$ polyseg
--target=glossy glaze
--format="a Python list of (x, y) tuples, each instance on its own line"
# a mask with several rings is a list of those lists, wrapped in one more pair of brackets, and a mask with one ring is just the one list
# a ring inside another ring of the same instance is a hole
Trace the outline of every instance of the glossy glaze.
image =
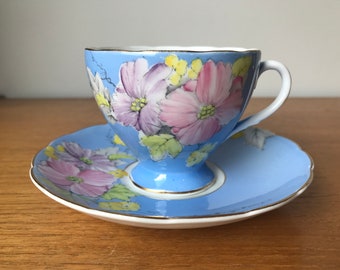
[[(74, 209), (93, 216), (111, 221), (135, 226), (165, 228), (184, 228), (205, 227), (238, 221), (272, 210), (283, 205), (302, 193), (312, 181), (312, 174), (313, 164), (309, 156), (295, 143), (283, 137), (267, 133), (264, 143), (261, 147), (246, 140), (246, 133), (241, 133), (225, 142), (208, 160), (214, 164), (222, 170), (226, 177), (225, 181), (216, 190), (191, 198), (161, 199), (147, 193), (139, 194), (135, 188), (131, 188), (131, 182), (129, 176), (124, 169), (135, 160), (130, 151), (120, 143), (109, 125), (102, 125), (87, 128), (59, 138), (37, 154), (32, 164), (31, 177), (34, 184), (45, 194), (58, 202)], [(71, 190), (69, 185), (74, 185), (74, 178), (69, 178), (66, 171), (59, 171), (70, 182), (68, 186), (62, 185), (55, 180), (55, 174), (46, 173), (46, 162), (51, 160), (61, 160), (86, 172), (90, 170), (106, 174), (104, 178), (112, 176), (112, 183), (96, 195), (91, 195), (79, 192), (80, 189)], [(71, 153), (67, 146), (68, 141), (77, 145), (70, 156), (65, 154), (65, 150)], [(110, 157), (111, 166), (99, 155)], [(86, 158), (82, 157), (79, 153), (86, 154)]]
[[(280, 63), (273, 61), (260, 62), (261, 51), (253, 49), (198, 47), (154, 47), (130, 47), (126, 48), (94, 48), (84, 50), (88, 74), (95, 98), (108, 123), (130, 149), (138, 161), (130, 174), (137, 186), (163, 194), (192, 193), (203, 190), (214, 182), (215, 175), (205, 164), (206, 159), (230, 136), (268, 117), (280, 107), (289, 94), (291, 81), (288, 70)], [(259, 75), (270, 68), (280, 73), (282, 80), (281, 90), (273, 103), (258, 113), (240, 122), (239, 121), (251, 97)]]

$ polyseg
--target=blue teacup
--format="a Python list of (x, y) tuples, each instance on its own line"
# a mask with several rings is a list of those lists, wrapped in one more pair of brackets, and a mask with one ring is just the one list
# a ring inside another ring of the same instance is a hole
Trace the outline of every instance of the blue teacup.
[[(203, 191), (215, 183), (219, 169), (213, 164), (206, 161), (210, 154), (222, 143), (234, 134), (267, 118), (280, 107), (289, 95), (291, 80), (289, 72), (281, 63), (274, 61), (260, 61), (261, 53), (258, 49), (200, 47), (128, 47), (126, 48), (89, 48), (85, 50), (86, 65), (94, 96), (107, 121), (115, 133), (130, 149), (138, 161), (127, 170), (134, 185), (150, 192), (170, 194), (190, 194)], [(269, 106), (257, 113), (241, 121), (239, 121), (251, 97), (258, 78), (265, 70), (275, 70), (282, 76), (282, 87), (277, 97)]]

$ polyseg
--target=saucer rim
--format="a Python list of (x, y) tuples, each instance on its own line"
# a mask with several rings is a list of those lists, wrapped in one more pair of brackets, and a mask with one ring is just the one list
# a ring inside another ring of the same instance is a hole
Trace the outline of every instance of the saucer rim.
[[(103, 210), (99, 210), (87, 207), (64, 199), (52, 193), (47, 190), (36, 180), (33, 172), (33, 168), (30, 169), (30, 176), (31, 180), (36, 187), (46, 195), (51, 198), (55, 199), (57, 202), (62, 201), (62, 204), (65, 205), (71, 204), (73, 207), (70, 208), (81, 211), (75, 208), (79, 208), (93, 212), (103, 213), (116, 216), (122, 216), (135, 218), (139, 219), (170, 220), (184, 220), (188, 219), (192, 220), (193, 219), (197, 220), (198, 219), (227, 217), (228, 216), (237, 216), (259, 211), (274, 207), (282, 204), (283, 205), (289, 202), (303, 193), (310, 185), (313, 181), (313, 177), (314, 175), (313, 170), (314, 164), (311, 159), (311, 165), (310, 176), (300, 188), (296, 192), (292, 193), (288, 196), (274, 203), (266, 205), (267, 206), (260, 207), (247, 211), (230, 214), (211, 215), (197, 216), (182, 216), (178, 217), (158, 216), (139, 216), (123, 213), (110, 212)], [(310, 155), (307, 156), (310, 157)]]
[[(57, 195), (50, 192), (39, 182), (33, 172), (35, 160), (39, 154), (45, 147), (36, 153), (31, 162), (31, 167), (29, 171), (30, 178), (33, 184), (44, 194), (48, 197), (61, 204), (72, 209), (97, 218), (107, 220), (112, 222), (140, 227), (159, 228), (197, 228), (214, 226), (226, 224), (243, 220), (274, 210), (283, 206), (302, 194), (310, 185), (313, 181), (314, 171), (315, 164), (310, 154), (303, 150), (302, 146), (291, 140), (287, 139), (297, 145), (300, 151), (306, 154), (310, 162), (310, 173), (309, 177), (299, 189), (288, 196), (280, 200), (270, 204), (247, 211), (226, 214), (212, 215), (178, 216), (180, 217), (160, 216), (148, 216), (146, 215), (140, 216), (124, 213), (116, 212), (112, 212), (90, 208), (62, 198)], [(94, 125), (65, 134), (51, 141), (48, 145), (50, 145), (62, 137), (74, 134), (85, 129), (100, 126), (105, 126), (106, 124), (102, 125)], [(275, 135), (281, 137), (283, 136)]]

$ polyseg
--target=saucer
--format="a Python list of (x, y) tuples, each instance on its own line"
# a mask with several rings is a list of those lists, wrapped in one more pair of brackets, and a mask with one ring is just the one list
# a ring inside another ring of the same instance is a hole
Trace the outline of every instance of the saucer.
[(213, 153), (208, 162), (221, 170), (224, 174), (223, 181), (210, 191), (200, 195), (187, 198), (160, 198), (151, 196), (146, 192), (140, 192), (130, 184), (127, 168), (137, 161), (119, 138), (107, 124), (89, 127), (58, 138), (52, 142), (44, 149), (37, 153), (32, 162), (30, 173), (31, 180), (40, 191), (52, 199), (68, 207), (94, 217), (118, 223), (141, 227), (156, 228), (194, 228), (214, 226), (240, 221), (278, 208), (286, 204), (304, 192), (311, 183), (313, 175), (313, 163), (309, 155), (302, 150), (297, 144), (286, 138), (272, 134), (262, 138), (263, 143), (259, 146), (250, 142), (244, 132), (232, 137), (223, 144)]

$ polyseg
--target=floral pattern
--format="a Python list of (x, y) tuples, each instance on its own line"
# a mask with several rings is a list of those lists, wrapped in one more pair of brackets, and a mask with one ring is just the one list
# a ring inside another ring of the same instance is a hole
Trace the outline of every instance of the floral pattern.
[[(122, 145), (119, 138), (115, 133), (112, 137), (111, 131), (106, 137), (100, 136), (94, 138), (102, 140), (105, 144), (105, 148), (93, 149), (93, 143), (88, 144), (90, 148), (86, 148), (81, 146), (82, 137), (88, 136), (88, 133), (81, 134), (79, 131), (79, 137), (75, 137), (70, 135), (54, 142), (39, 153), (38, 158), (34, 162), (34, 166), (37, 171), (34, 173), (41, 185), (51, 192), (67, 200), (76, 202), (87, 207), (112, 212), (132, 212), (137, 213), (145, 211), (142, 206), (145, 196), (138, 194), (127, 185), (129, 175), (124, 169), (137, 160), (131, 155), (127, 147)], [(265, 149), (265, 145), (267, 138), (275, 135), (269, 131), (254, 127), (250, 127), (245, 130), (238, 133), (232, 136), (230, 140), (236, 140), (242, 138), (242, 144), (246, 144), (257, 148), (261, 151)], [(191, 167), (201, 162), (206, 159), (210, 152), (216, 148), (217, 144), (208, 143), (203, 145), (191, 153), (187, 159), (187, 166)], [(95, 127), (100, 135), (111, 129), (106, 125), (100, 128)], [(163, 138), (164, 142), (158, 142), (158, 145), (164, 145), (169, 141), (173, 143), (171, 138)]]
[(52, 159), (45, 162), (39, 165), (40, 172), (44, 175), (51, 181), (60, 187), (71, 191), (79, 195), (83, 195), (92, 197), (96, 197), (106, 192), (109, 188), (116, 180), (112, 175), (96, 170), (86, 169), (82, 170), (78, 167), (71, 163), (60, 160), (56, 160)]
[[(119, 71), (119, 80), (110, 95), (102, 80), (107, 78), (101, 78), (98, 73), (94, 74), (88, 69), (89, 76), (96, 100), (109, 122), (132, 127), (138, 132), (141, 145), (147, 147), (152, 159), (159, 160), (169, 157), (176, 158), (186, 146), (196, 146), (196, 152), (201, 148), (201, 144), (210, 140), (241, 111), (241, 107), (243, 102), (242, 91), (252, 60), (249, 56), (242, 57), (231, 63), (216, 62), (210, 59), (204, 62), (201, 58), (195, 59), (189, 63), (173, 54), (169, 54), (163, 61), (150, 66), (146, 58), (139, 58), (122, 64)], [(187, 166), (191, 166), (197, 162), (192, 162), (193, 155), (189, 153), (187, 157)], [(211, 140), (211, 144), (218, 142)]]
[(170, 127), (172, 132), (183, 145), (196, 144), (201, 143), (212, 137), (216, 133), (220, 130), (222, 126), (228, 123), (240, 110), (242, 103), (242, 94), (241, 89), (237, 88), (234, 91), (231, 64), (225, 65), (221, 62), (216, 64), (212, 61), (208, 61), (203, 67), (198, 76), (197, 80), (190, 80), (184, 86), (169, 94), (167, 98), (161, 104), (161, 110), (160, 119)]
[[(128, 175), (122, 168), (136, 159), (129, 154), (126, 149), (121, 150), (115, 143), (113, 147), (95, 150), (82, 148), (78, 143), (66, 141), (63, 142), (55, 146), (50, 146), (46, 147), (45, 152), (46, 160), (42, 160), (37, 167), (40, 173), (49, 181), (59, 188), (82, 197), (97, 198), (99, 207), (115, 210), (137, 211), (139, 207), (138, 203), (130, 201), (132, 197), (139, 195), (131, 191), (120, 182), (120, 179)], [(106, 201), (100, 201), (101, 199)]]
[(187, 160), (187, 166), (190, 167), (195, 165), (196, 164), (200, 163), (207, 158), (210, 152), (213, 151), (216, 146), (216, 144), (207, 144), (197, 150), (192, 152)]
[(146, 60), (141, 58), (133, 62), (129, 62), (122, 65), (120, 73), (120, 77), (121, 81), (112, 97), (112, 109), (117, 120), (124, 125), (135, 127), (139, 132), (140, 130), (146, 135), (152, 135), (158, 132), (162, 125), (159, 115), (160, 111), (159, 104), (161, 100), (165, 98), (167, 87), (166, 79), (170, 73), (170, 69), (164, 64), (158, 64), (148, 69), (148, 64)]
[(98, 105), (106, 116), (109, 121), (114, 123), (115, 122), (115, 118), (114, 118), (112, 109), (111, 104), (111, 97), (109, 91), (104, 85), (102, 80), (99, 74), (93, 75), (90, 69), (88, 68), (87, 67), (88, 76), (89, 74), (90, 84), (93, 90), (94, 96)]

